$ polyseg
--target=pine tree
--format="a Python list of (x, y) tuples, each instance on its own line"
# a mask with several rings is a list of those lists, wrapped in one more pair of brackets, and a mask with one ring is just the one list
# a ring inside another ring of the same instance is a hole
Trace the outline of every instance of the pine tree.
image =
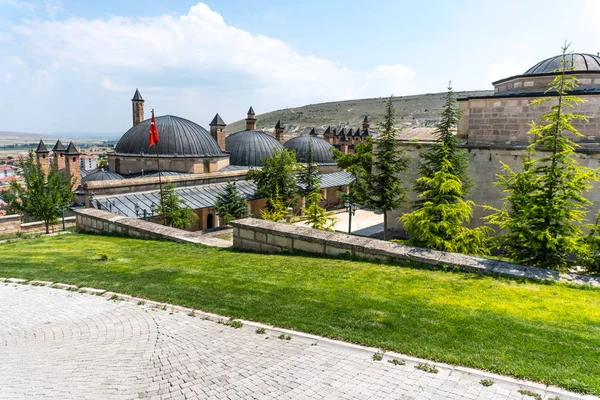
[(46, 176), (40, 164), (35, 161), (35, 156), (30, 149), (27, 161), (21, 158), (20, 165), (24, 173), (24, 186), (20, 183), (16, 181), (12, 181), (9, 187), (11, 192), (9, 208), (11, 209), (44, 221), (46, 233), (49, 233), (49, 225), (56, 223), (61, 215), (64, 209), (71, 205), (74, 199), (74, 194), (72, 190), (73, 180), (68, 179), (64, 173), (59, 173), (53, 166)]
[(297, 180), (300, 187), (300, 194), (304, 196), (310, 195), (310, 194), (319, 190), (320, 188), (321, 177), (320, 176), (317, 165), (314, 160), (314, 155), (312, 145), (312, 141), (309, 141), (309, 146), (306, 159), (306, 165), (302, 167), (298, 175)]
[[(164, 218), (166, 225), (180, 229), (188, 229), (192, 224), (198, 220), (198, 217), (186, 201), (180, 198), (175, 191), (175, 185), (171, 182), (167, 181), (162, 193), (162, 197), (164, 205)], [(160, 204), (153, 211), (158, 214), (162, 214), (162, 208)]]
[[(295, 173), (299, 165), (296, 160), (295, 153), (287, 149), (281, 151), (276, 150), (273, 157), (261, 160), (262, 168), (250, 170), (247, 175), (247, 179), (255, 181), (257, 188), (257, 194), (267, 199), (273, 199), (279, 195), (283, 202), (291, 201), (295, 196), (297, 192), (297, 179)], [(267, 208), (271, 207), (272, 202), (267, 201)]]
[[(579, 146), (566, 135), (583, 136), (571, 123), (577, 120), (588, 121), (586, 116), (568, 111), (584, 101), (582, 98), (570, 94), (578, 85), (577, 76), (565, 73), (572, 68), (567, 59), (569, 45), (565, 44), (562, 48), (561, 65), (547, 92), (553, 94), (530, 102), (535, 106), (552, 103), (549, 110), (541, 116), (538, 123), (534, 122), (529, 132), (535, 139), (529, 146), (530, 157), (525, 162), (524, 173), (516, 173), (506, 166), (507, 176), (501, 179), (498, 183), (508, 194), (504, 200), (504, 207), (489, 217), (489, 221), (508, 231), (502, 240), (514, 262), (554, 269), (566, 269), (567, 259), (571, 254), (578, 257), (585, 255), (589, 248), (584, 239), (583, 222), (591, 202), (582, 195), (591, 187), (590, 182), (597, 179), (597, 171), (577, 165), (575, 149)], [(524, 185), (529, 192), (525, 199), (520, 185)]]
[(324, 208), (319, 205), (323, 198), (321, 194), (317, 191), (316, 191), (309, 194), (307, 200), (308, 206), (304, 209), (304, 213), (307, 219), (306, 224), (316, 229), (328, 231), (332, 231), (337, 219), (332, 212), (327, 212)]
[(385, 109), (384, 121), (381, 127), (380, 135), (375, 142), (375, 146), (373, 164), (373, 171), (371, 177), (371, 205), (376, 209), (384, 213), (384, 226), (383, 239), (386, 240), (387, 226), (387, 212), (400, 208), (406, 198), (406, 189), (402, 186), (401, 181), (400, 173), (406, 170), (409, 165), (409, 159), (397, 145), (395, 122), (395, 111), (391, 97), (386, 104)]
[[(442, 167), (446, 160), (450, 160), (450, 169), (453, 174), (460, 178), (462, 186), (463, 199), (467, 197), (474, 187), (474, 183), (468, 172), (469, 162), (469, 158), (467, 152), (460, 147), (461, 144), (455, 133), (461, 114), (450, 83), (440, 115), (440, 119), (436, 124), (436, 129), (434, 133), (436, 140), (433, 145), (420, 153), (419, 172), (422, 177), (433, 177)], [(430, 189), (425, 186), (425, 180), (417, 180), (414, 189), (416, 193), (421, 194)], [(424, 202), (428, 200), (420, 195), (415, 204), (416, 209)]]
[(373, 165), (373, 141), (371, 137), (367, 137), (363, 142), (356, 144), (354, 153), (344, 153), (336, 149), (333, 150), (333, 157), (340, 169), (343, 169), (352, 174), (353, 180), (349, 186), (349, 195), (345, 196), (345, 192), (340, 198), (344, 201), (346, 196), (350, 202), (359, 204), (366, 207), (371, 207), (371, 177)]
[(227, 225), (233, 220), (247, 217), (249, 214), (247, 197), (238, 191), (234, 183), (229, 182), (226, 186), (224, 191), (218, 194), (215, 203), (215, 209), (217, 213), (221, 218), (224, 224)]
[(422, 175), (416, 182), (426, 188), (420, 195), (421, 204), (411, 213), (403, 215), (400, 219), (404, 224), (405, 228), (410, 235), (410, 243), (419, 246), (438, 250), (468, 254), (489, 254), (491, 243), (490, 236), (492, 229), (486, 226), (472, 229), (465, 226), (472, 218), (474, 202), (464, 199), (463, 183), (460, 176), (455, 173), (451, 159), (450, 149), (446, 148), (445, 142), (439, 145), (440, 166), (431, 177)]

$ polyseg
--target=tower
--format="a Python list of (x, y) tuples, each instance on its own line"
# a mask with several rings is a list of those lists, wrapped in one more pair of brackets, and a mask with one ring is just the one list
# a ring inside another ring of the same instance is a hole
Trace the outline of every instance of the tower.
[(331, 144), (333, 144), (333, 139), (334, 135), (332, 131), (331, 126), (328, 126), (325, 131), (324, 134), (324, 138)]
[(60, 140), (57, 140), (57, 141), (52, 150), (53, 154), (53, 159), (54, 167), (56, 171), (61, 170), (65, 168), (65, 158), (64, 154), (66, 150)]
[(364, 120), (363, 121), (362, 129), (368, 131), (370, 127), (370, 123), (368, 117), (369, 116), (365, 116)]
[(255, 113), (252, 106), (251, 106), (249, 110), (248, 110), (246, 122), (246, 130), (256, 130), (256, 123), (257, 121), (255, 117)]
[(212, 137), (218, 144), (221, 150), (225, 150), (225, 133), (224, 128), (225, 130), (226, 125), (218, 113), (217, 113), (213, 119), (210, 124), (210, 133)]
[(50, 169), (50, 165), (48, 156), (49, 152), (47, 148), (41, 139), (36, 150), (35, 149), (36, 158), (36, 162), (40, 165), (45, 176), (47, 177)]
[(283, 135), (285, 127), (281, 122), (279, 119), (275, 127), (275, 136), (277, 140), (281, 143), (283, 143), (284, 139)]
[(69, 180), (73, 180), (73, 188), (75, 188), (81, 183), (80, 160), (80, 153), (72, 142), (70, 142), (66, 150), (65, 154), (65, 170), (66, 176)]
[(141, 95), (137, 88), (132, 99), (133, 126), (135, 126), (144, 120), (144, 100)]

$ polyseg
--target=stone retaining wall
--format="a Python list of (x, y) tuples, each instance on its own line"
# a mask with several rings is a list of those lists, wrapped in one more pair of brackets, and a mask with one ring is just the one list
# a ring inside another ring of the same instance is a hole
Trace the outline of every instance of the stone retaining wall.
[[(0, 235), (12, 235), (18, 233), (45, 233), (45, 225), (43, 221), (38, 221), (27, 223), (22, 223), (22, 216), (17, 214), (13, 214), (15, 215), (0, 216)], [(68, 228), (75, 226), (75, 216), (65, 218), (65, 227)], [(50, 232), (54, 232), (62, 230), (62, 220), (58, 223), (49, 227)]]
[(8, 235), (17, 233), (21, 231), (21, 215), (7, 215), (5, 216), (0, 216), (0, 235)]
[(278, 223), (250, 218), (231, 222), (234, 228), (233, 243), (235, 248), (267, 253), (302, 251), (319, 255), (337, 256), (345, 254), (372, 261), (390, 261), (395, 262), (406, 260), (437, 266), (446, 266), (467, 271), (544, 280), (562, 281), (576, 284), (600, 287), (600, 278), (574, 274), (560, 274), (556, 271), (525, 266), (484, 258), (407, 246), (396, 243), (333, 232), (320, 231), (307, 227)]

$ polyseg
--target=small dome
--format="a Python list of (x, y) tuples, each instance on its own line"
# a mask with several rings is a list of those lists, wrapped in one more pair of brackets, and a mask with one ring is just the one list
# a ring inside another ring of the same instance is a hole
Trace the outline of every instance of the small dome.
[(334, 164), (333, 154), (331, 150), (334, 148), (329, 142), (319, 137), (312, 135), (302, 135), (291, 139), (284, 143), (284, 147), (290, 150), (294, 150), (296, 153), (297, 162), (306, 162), (310, 143), (312, 144), (313, 158), (316, 163), (323, 164)]
[(157, 149), (149, 147), (149, 133), (151, 120), (147, 119), (128, 130), (121, 138), (115, 148), (115, 155), (155, 156), (158, 149), (159, 156), (172, 157), (225, 157), (226, 155), (220, 148), (218, 144), (204, 128), (193, 122), (176, 116), (167, 115), (155, 117), (160, 141), (157, 145)]
[(101, 169), (97, 171), (89, 174), (84, 177), (82, 177), (81, 182), (83, 184), (92, 181), (118, 180), (124, 179), (124, 177), (119, 174)]
[(274, 150), (283, 150), (282, 144), (277, 140), (263, 131), (253, 130), (245, 130), (229, 135), (226, 139), (226, 149), (230, 154), (230, 165), (245, 166), (260, 166), (260, 160), (274, 156)]
[[(567, 55), (566, 59), (568, 63), (572, 62), (573, 70), (576, 71), (594, 71), (600, 72), (600, 57), (595, 55), (580, 53), (575, 53)], [(563, 66), (561, 64), (562, 54), (554, 57), (549, 58), (538, 63), (525, 72), (524, 75), (546, 74), (551, 73)]]

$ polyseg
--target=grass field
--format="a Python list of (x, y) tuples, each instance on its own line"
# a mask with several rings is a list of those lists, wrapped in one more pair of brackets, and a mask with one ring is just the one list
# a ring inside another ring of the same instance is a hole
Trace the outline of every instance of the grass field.
[(175, 243), (89, 235), (71, 234), (55, 237), (46, 237), (0, 244), (0, 276), (55, 281), (100, 288), (182, 305), (239, 318), (248, 319), (450, 363), (474, 367), (561, 386), (572, 390), (600, 394), (600, 291), (554, 284), (543, 284), (463, 273), (437, 271), (348, 260), (315, 258), (302, 255), (264, 255)]

